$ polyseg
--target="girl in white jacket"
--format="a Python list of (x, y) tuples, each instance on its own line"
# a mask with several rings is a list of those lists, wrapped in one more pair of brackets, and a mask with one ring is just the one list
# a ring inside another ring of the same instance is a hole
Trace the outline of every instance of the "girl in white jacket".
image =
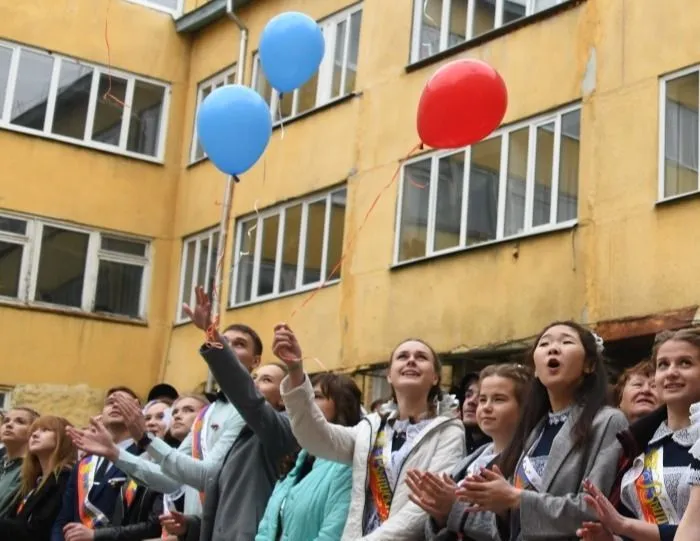
[(412, 339), (402, 342), (391, 355), (387, 379), (392, 386), (396, 408), (391, 411), (370, 414), (352, 428), (329, 424), (315, 403), (313, 389), (303, 369), (302, 352), (294, 333), (286, 324), (280, 324), (275, 329), (273, 353), (290, 367), (290, 372), (281, 387), (286, 408), (291, 420), (292, 430), (300, 445), (316, 456), (352, 465), (353, 478), (350, 510), (343, 534), (342, 541), (407, 541), (423, 539), (426, 513), (409, 500), (409, 491), (404, 481), (407, 470), (416, 469), (438, 473), (449, 471), (464, 455), (466, 451), (464, 429), (461, 422), (449, 408), (440, 404), (440, 361), (432, 348), (421, 340)]

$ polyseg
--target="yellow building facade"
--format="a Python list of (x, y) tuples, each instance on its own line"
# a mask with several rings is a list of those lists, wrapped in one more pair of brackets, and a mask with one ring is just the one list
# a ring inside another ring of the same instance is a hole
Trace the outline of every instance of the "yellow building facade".
[[(333, 369), (358, 374), (368, 401), (386, 394), (380, 371), (394, 345), (408, 336), (423, 337), (445, 356), (447, 381), (486, 362), (519, 356), (530, 339), (550, 320), (574, 319), (594, 327), (608, 340), (610, 357), (624, 364), (646, 355), (655, 331), (694, 324), (700, 299), (695, 246), (699, 244), (698, 124), (700, 47), (696, 43), (700, 8), (679, 0), (367, 0), (353, 3), (339, 0), (59, 0), (50, 7), (0, 0), (0, 147), (5, 167), (0, 180), (0, 321), (4, 336), (0, 380), (7, 402), (25, 403), (80, 419), (97, 408), (106, 387), (126, 384), (144, 395), (154, 383), (165, 380), (184, 391), (203, 385), (208, 373), (196, 350), (204, 337), (186, 321), (180, 307), (196, 282), (212, 288), (226, 178), (206, 157), (196, 138), (197, 106), (215, 88), (238, 80), (257, 89), (270, 105), (276, 127), (263, 158), (236, 184), (223, 271), (224, 324), (243, 321), (260, 331), (269, 361), (273, 324), (285, 320), (298, 332), (310, 371)], [(510, 103), (502, 126), (487, 139), (461, 151), (408, 153), (417, 144), (416, 107), (423, 85), (438, 67), (458, 58), (479, 58), (497, 68), (507, 84)], [(294, 93), (279, 97), (266, 82), (256, 55), (261, 32), (271, 17), (286, 10), (301, 10), (320, 22), (327, 51), (316, 77)]]

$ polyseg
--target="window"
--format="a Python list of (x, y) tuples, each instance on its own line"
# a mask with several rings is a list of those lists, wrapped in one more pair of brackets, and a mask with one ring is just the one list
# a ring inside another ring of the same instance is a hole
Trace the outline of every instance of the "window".
[(567, 0), (428, 0), (414, 0), (413, 29), (411, 55), (411, 62), (416, 62), (516, 20), (536, 13), (562, 3)]
[(4, 387), (0, 388), (0, 413), (8, 411), (10, 407), (11, 403), (11, 389)]
[(0, 218), (0, 298), (30, 303), (42, 303), (78, 309), (83, 311), (115, 314), (136, 318), (145, 318), (145, 283), (149, 260), (149, 242), (33, 218), (4, 215)]
[(190, 162), (193, 163), (205, 158), (206, 155), (198, 139), (196, 128), (196, 121), (200, 107), (204, 99), (215, 90), (225, 85), (233, 84), (235, 81), (235, 65), (199, 84), (197, 92), (197, 102), (194, 120), (193, 137), (190, 158)]
[(698, 110), (700, 99), (699, 71), (696, 67), (662, 79), (660, 91), (660, 143), (659, 200), (696, 192), (700, 189), (698, 175), (698, 155), (700, 146), (699, 135)]
[(439, 253), (575, 224), (577, 218), (580, 130), (580, 106), (575, 106), (538, 118), (503, 128), (490, 137), (464, 150), (434, 153), (411, 160), (403, 166), (397, 216), (397, 229), (394, 261), (398, 263), (426, 257)]
[(169, 87), (162, 83), (94, 65), (78, 60), (0, 41), (0, 128), (28, 133), (107, 151), (162, 162), (165, 134), (165, 122), (169, 96)]
[(186, 303), (191, 306), (195, 305), (194, 288), (201, 284), (209, 295), (213, 289), (216, 273), (219, 233), (217, 229), (211, 229), (199, 234), (186, 238), (183, 243), (178, 311), (176, 318), (177, 323), (189, 321), (181, 306)]
[(356, 84), (360, 33), (362, 18), (362, 4), (358, 4), (319, 22), (322, 29), (326, 45), (324, 58), (316, 75), (299, 89), (281, 96), (271, 88), (264, 75), (257, 52), (254, 56), (252, 85), (269, 104), (275, 121), (279, 121), (296, 116), (352, 93)]
[(341, 276), (339, 263), (342, 255), (346, 200), (346, 187), (323, 194), (316, 195), (264, 211), (253, 217), (240, 219), (237, 223), (234, 257), (234, 282), (231, 291), (231, 305), (239, 305), (317, 287), (322, 283), (332, 283), (338, 281)]
[(130, 2), (142, 5), (149, 8), (169, 13), (173, 15), (179, 15), (182, 10), (182, 0), (127, 0)]

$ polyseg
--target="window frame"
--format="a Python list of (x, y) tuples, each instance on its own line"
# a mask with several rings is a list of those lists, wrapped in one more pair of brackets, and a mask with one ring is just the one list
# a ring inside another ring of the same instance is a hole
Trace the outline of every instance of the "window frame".
[[(0, 216), (23, 221), (27, 224), (27, 232), (24, 236), (0, 231), (0, 240), (5, 240), (11, 234), (15, 241), (22, 241), (24, 248), (20, 269), (19, 282), (18, 297), (0, 296), (0, 304), (10, 304), (52, 309), (61, 311), (92, 314), (98, 316), (147, 322), (147, 301), (150, 288), (153, 254), (153, 244), (151, 239), (113, 231), (100, 230), (48, 218), (24, 215), (2, 211)], [(38, 284), (38, 278), (43, 240), (43, 230), (45, 226), (88, 235), (88, 240), (80, 307), (74, 307), (61, 304), (35, 300)], [(106, 261), (143, 267), (139, 296), (137, 317), (94, 310), (97, 294), (99, 266), (101, 261)], [(144, 244), (144, 257), (101, 248), (101, 240), (106, 237)]]
[[(192, 273), (193, 286), (202, 284), (197, 282), (196, 275), (199, 269), (199, 263), (201, 255), (201, 244), (203, 240), (209, 240), (210, 246), (214, 251), (214, 255), (218, 255), (218, 238), (216, 244), (213, 243), (214, 236), (220, 233), (219, 227), (213, 226), (207, 229), (183, 238), (182, 242), (180, 272), (178, 291), (178, 305), (176, 308), (175, 323), (180, 324), (189, 322), (189, 318), (182, 316), (182, 304), (186, 301), (190, 306), (194, 306), (194, 290), (190, 291), (188, 299), (184, 298), (185, 293), (184, 288), (188, 250), (188, 243), (195, 242), (195, 254), (193, 262), (193, 275)], [(211, 259), (207, 260), (206, 274), (209, 275)], [(212, 293), (206, 289), (208, 284), (204, 284), (205, 290), (208, 294)]]
[[(575, 111), (582, 112), (582, 104), (578, 102), (541, 115), (503, 126), (480, 142), (500, 138), (500, 148), (496, 213), (496, 234), (494, 239), (467, 246), (467, 235), (471, 158), (471, 146), (461, 148), (428, 152), (411, 158), (402, 163), (400, 172), (394, 228), (394, 241), (392, 257), (392, 267), (398, 267), (451, 253), (464, 251), (512, 240), (573, 227), (578, 223), (578, 212), (576, 218), (559, 222), (556, 221), (559, 201), (559, 186), (562, 126), (562, 116)], [(431, 159), (426, 231), (425, 255), (403, 260), (399, 260), (406, 166)], [(440, 158), (464, 152), (465, 165), (462, 182), (459, 241), (457, 245), (439, 250), (434, 249), (436, 225), (436, 209)], [(508, 162), (510, 138), (504, 136), (528, 127), (527, 171), (525, 183), (524, 223), (522, 231), (511, 235), (505, 235), (506, 192), (508, 176)], [(537, 128), (555, 122), (552, 167), (553, 174), (550, 195), (550, 221), (545, 224), (533, 226), (535, 186), (536, 140)]]
[[(327, 279), (330, 271), (328, 258), (330, 241), (330, 228), (333, 202), (332, 196), (345, 190), (345, 212), (347, 212), (347, 183), (323, 191), (289, 201), (258, 212), (237, 218), (235, 226), (232, 276), (227, 309), (237, 308), (284, 297), (339, 283), (342, 278), (342, 273), (338, 278)], [(310, 283), (304, 283), (304, 266), (308, 233), (308, 208), (319, 201), (325, 201), (323, 240), (321, 258), (320, 279)], [(296, 264), (295, 287), (287, 291), (280, 292), (283, 249), (285, 240), (286, 216), (287, 209), (301, 205), (298, 246)], [(275, 261), (273, 292), (263, 295), (257, 295), (260, 274), (263, 234), (260, 234), (264, 220), (273, 216), (279, 216)], [(251, 252), (253, 257), (250, 300), (236, 302), (238, 286), (243, 230), (243, 225), (254, 221), (255, 235), (255, 245)], [(346, 231), (344, 221), (341, 257), (344, 251)], [(334, 266), (338, 263), (333, 261)]]
[[(171, 85), (165, 82), (120, 70), (66, 55), (5, 40), (0, 40), (0, 48), (12, 50), (8, 74), (7, 85), (5, 89), (4, 103), (0, 103), (0, 129), (36, 136), (46, 139), (53, 140), (155, 163), (163, 164), (164, 160), (171, 96)], [(119, 145), (113, 145), (93, 140), (93, 130), (101, 75), (126, 80), (125, 98), (123, 110), (130, 109), (133, 103), (134, 91), (137, 81), (163, 88), (163, 96), (160, 120), (156, 140), (156, 151), (154, 156), (132, 151), (127, 149), (131, 115), (123, 114), (120, 128)], [(23, 50), (32, 53), (53, 58), (52, 73), (49, 82), (43, 128), (39, 130), (11, 123), (12, 106), (20, 65), (20, 55)], [(52, 132), (61, 67), (64, 60), (92, 69), (91, 81), (86, 114), (84, 132), (81, 140)]]
[(189, 164), (191, 165), (209, 159), (205, 151), (201, 157), (196, 156), (199, 140), (197, 130), (197, 119), (201, 105), (204, 99), (203, 94), (206, 89), (211, 89), (212, 93), (217, 87), (216, 84), (223, 83), (223, 86), (233, 83), (226, 83), (229, 77), (235, 77), (238, 64), (234, 63), (220, 71), (198, 83), (196, 89), (196, 101), (195, 110), (193, 118), (192, 135), (189, 156)]
[(177, 0), (177, 7), (173, 9), (162, 5), (158, 4), (156, 0), (126, 0), (127, 2), (158, 11), (170, 14), (174, 18), (180, 16), (183, 12), (184, 0)]
[[(410, 64), (416, 63), (468, 42), (484, 34), (474, 35), (474, 20), (476, 8), (476, 0), (468, 0), (465, 24), (465, 40), (456, 45), (449, 47), (449, 25), (443, 25), (443, 21), (450, 21), (451, 8), (453, 0), (442, 0), (442, 8), (440, 22), (440, 37), (438, 50), (424, 57), (420, 58), (421, 32), (425, 0), (413, 0), (413, 6), (409, 60)], [(511, 23), (503, 23), (505, 5), (507, 0), (494, 0), (494, 27), (489, 32), (496, 30)], [(554, 8), (570, 0), (556, 0), (556, 5), (540, 10), (535, 10), (537, 0), (525, 0), (525, 15), (518, 20), (524, 19), (546, 10)]]
[[(697, 186), (695, 190), (669, 196), (665, 196), (666, 178), (665, 172), (666, 152), (666, 108), (667, 84), (672, 81), (697, 73), (700, 81), (700, 63), (677, 71), (675, 71), (659, 78), (659, 126), (658, 149), (658, 173), (657, 196), (657, 203), (661, 203), (691, 196), (700, 193), (700, 166), (696, 172), (698, 177), (697, 182)], [(700, 113), (700, 85), (699, 83), (698, 104), (698, 113)], [(700, 158), (700, 133), (698, 135), (698, 155)], [(700, 119), (699, 117), (698, 128), (700, 132)]]
[(3, 412), (7, 413), (12, 407), (13, 388), (8, 386), (0, 386), (0, 412)]
[[(339, 96), (332, 97), (336, 39), (338, 26), (345, 21), (349, 22), (354, 14), (364, 11), (364, 2), (360, 1), (318, 21), (318, 24), (321, 28), (326, 46), (324, 56), (319, 67), (315, 103), (312, 108), (299, 112), (299, 87), (293, 91), (292, 110), (288, 116), (277, 116), (281, 113), (280, 104), (280, 93), (272, 87), (269, 104), (273, 125), (278, 125), (291, 120), (332, 103), (340, 101), (353, 94), (355, 90), (346, 93), (345, 89), (351, 32), (346, 31), (344, 43), (343, 62), (340, 85), (341, 89)], [(252, 65), (251, 88), (258, 91), (258, 78), (262, 70), (258, 50), (252, 54)], [(358, 43), (358, 60), (356, 71), (359, 65), (359, 40)], [(332, 47), (327, 46), (330, 42)], [(263, 99), (268, 100), (263, 95)]]

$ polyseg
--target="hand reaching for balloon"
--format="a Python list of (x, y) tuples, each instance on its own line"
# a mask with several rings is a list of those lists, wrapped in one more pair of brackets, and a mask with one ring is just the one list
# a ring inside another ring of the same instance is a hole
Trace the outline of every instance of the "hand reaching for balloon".
[(84, 430), (68, 427), (67, 432), (78, 449), (89, 455), (94, 455), (103, 457), (112, 462), (117, 460), (119, 453), (119, 449), (115, 444), (111, 435), (102, 423), (96, 418), (90, 419), (90, 429)]
[(283, 323), (275, 325), (272, 351), (274, 355), (288, 366), (290, 371), (289, 376), (293, 387), (297, 387), (303, 383), (304, 379), (302, 360), (302, 351), (295, 334), (287, 324)]
[(212, 321), (212, 306), (211, 301), (201, 285), (195, 288), (196, 302), (194, 308), (193, 308), (186, 304), (183, 305), (183, 310), (195, 325), (197, 327), (202, 330), (206, 331), (210, 328)]

